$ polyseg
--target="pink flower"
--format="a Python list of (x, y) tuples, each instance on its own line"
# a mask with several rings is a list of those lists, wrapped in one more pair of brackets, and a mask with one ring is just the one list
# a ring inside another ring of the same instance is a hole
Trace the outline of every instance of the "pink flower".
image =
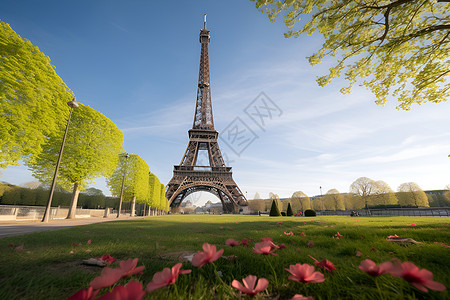
[(13, 250), (18, 251), (23, 251), (24, 249), (24, 244), (21, 245), (14, 248), (16, 249)]
[(376, 277), (389, 272), (393, 266), (393, 263), (389, 261), (383, 263), (378, 266), (372, 260), (368, 259), (362, 261), (359, 267), (359, 269), (371, 276)]
[(222, 226), (218, 227), (221, 229), (224, 229), (224, 227)]
[(78, 243), (74, 242), (73, 241), (72, 246), (78, 246), (82, 244), (80, 243)]
[(246, 246), (249, 245), (249, 241), (245, 238), (241, 241), (241, 244)]
[(235, 224), (239, 224), (239, 222), (235, 222)]
[(95, 290), (98, 290), (103, 288), (108, 287), (116, 283), (122, 276), (123, 272), (118, 268), (114, 269), (109, 267), (105, 267), (102, 271), (100, 276), (99, 276), (95, 278), (90, 282), (90, 286)]
[(90, 286), (92, 286), (96, 290), (106, 287), (108, 287), (114, 284), (123, 277), (128, 277), (136, 274), (140, 274), (145, 267), (146, 266), (141, 266), (137, 267), (138, 258), (133, 259), (129, 259), (125, 261), (120, 261), (120, 267), (115, 269), (106, 267), (102, 270), (101, 275), (95, 278), (90, 282)]
[(363, 254), (362, 252), (358, 251), (356, 251), (356, 256), (359, 257)]
[(279, 256), (277, 254), (273, 253), (274, 250), (280, 248), (272, 242), (268, 241), (263, 241), (265, 242), (256, 243), (254, 249), (253, 247), (253, 251), (254, 253), (266, 255), (271, 254), (275, 256)]
[(314, 243), (311, 239), (309, 242), (308, 240), (307, 246), (311, 248), (314, 247)]
[(137, 266), (138, 258), (134, 258), (136, 259), (129, 259), (125, 261), (120, 261), (120, 268), (119, 268), (122, 272), (122, 277), (128, 277), (137, 274), (141, 274), (145, 266), (143, 266), (135, 267)]
[(307, 235), (303, 232), (301, 232), (300, 236), (305, 236)]
[(14, 245), (11, 241), (9, 244), (9, 247), (13, 247)]
[(393, 238), (397, 238), (399, 237), (395, 234), (396, 235), (391, 235), (387, 236), (387, 238), (388, 240)]
[(84, 289), (80, 290), (76, 293), (67, 299), (68, 300), (91, 300), (95, 299), (96, 295), (98, 294), (99, 290), (94, 290), (92, 286), (87, 289)]
[(281, 225), (282, 224), (284, 223), (282, 221), (278, 221), (280, 222), (276, 222)]
[(106, 262), (111, 263), (112, 263), (117, 260), (117, 259), (109, 255), (110, 254), (106, 254), (100, 257), (97, 257), (95, 258), (100, 259)]
[(336, 270), (336, 268), (332, 262), (326, 259), (325, 259), (320, 262), (310, 255), (307, 255), (314, 260), (315, 265), (330, 272), (333, 272), (331, 271)]
[(232, 286), (242, 292), (252, 297), (259, 293), (260, 292), (266, 289), (269, 283), (269, 281), (268, 280), (264, 278), (260, 278), (257, 283), (257, 277), (253, 275), (248, 275), (247, 277), (242, 279), (244, 286), (239, 282), (237, 280), (233, 280), (232, 282)]
[(88, 239), (87, 244), (91, 244), (91, 240), (89, 240)]
[(89, 233), (91, 231), (88, 230), (86, 230), (82, 232), (86, 233)]
[(266, 238), (261, 238), (261, 242), (273, 242), (272, 238), (268, 238), (270, 237)]
[(292, 236), (293, 234), (293, 232), (291, 231), (289, 232), (284, 232), (284, 234), (288, 236)]
[(412, 223), (411, 226), (415, 227), (417, 225), (414, 223)]
[(141, 283), (137, 281), (131, 281), (125, 286), (116, 286), (111, 292), (107, 293), (100, 298), (98, 299), (101, 300), (118, 300), (116, 299), (125, 300), (140, 300), (144, 298), (146, 294), (146, 292), (144, 291)]
[(315, 267), (308, 264), (297, 264), (295, 265), (290, 265), (289, 269), (286, 268), (285, 270), (292, 274), (288, 278), (289, 280), (301, 282), (306, 283), (316, 283), (323, 282), (325, 279), (323, 274), (319, 272), (315, 271)]
[(198, 253), (193, 257), (192, 261), (192, 265), (193, 265), (200, 268), (207, 263), (215, 261), (221, 257), (224, 251), (223, 249), (217, 251), (215, 245), (211, 245), (207, 243), (204, 243), (202, 247), (204, 251), (202, 252), (198, 251)]
[(235, 239), (229, 238), (231, 239), (227, 239), (225, 243), (225, 244), (230, 246), (232, 247), (237, 246), (239, 245), (239, 241), (233, 240)]
[(338, 231), (336, 235), (335, 233), (335, 237), (338, 239), (344, 236), (342, 235), (341, 235)]
[(180, 274), (187, 274), (191, 273), (191, 270), (181, 270), (182, 264), (183, 263), (179, 263), (175, 265), (170, 269), (168, 268), (164, 268), (163, 271), (155, 273), (151, 282), (148, 284), (146, 289), (149, 293), (155, 290), (169, 285), (174, 284)]
[(295, 294), (293, 298), (290, 299), (293, 300), (313, 300), (315, 299), (311, 296), (304, 296), (300, 294)]
[(285, 244), (283, 243), (279, 245), (279, 249), (281, 250), (286, 248)]
[(390, 274), (396, 277), (402, 278), (410, 283), (418, 289), (424, 292), (428, 292), (428, 288), (433, 290), (442, 291), (446, 290), (446, 287), (441, 283), (433, 281), (433, 273), (426, 269), (419, 270), (417, 266), (410, 262), (397, 263), (399, 264), (394, 265), (390, 271), (389, 270)]
[(233, 227), (227, 226), (226, 228), (231, 230), (232, 228)]

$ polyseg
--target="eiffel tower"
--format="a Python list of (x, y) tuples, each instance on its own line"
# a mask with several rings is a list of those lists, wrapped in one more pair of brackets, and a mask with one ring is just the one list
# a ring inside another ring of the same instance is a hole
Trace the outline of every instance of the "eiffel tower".
[(190, 194), (199, 191), (206, 191), (215, 195), (220, 199), (223, 206), (223, 211), (227, 213), (234, 213), (238, 212), (239, 206), (247, 206), (247, 201), (232, 177), (231, 167), (227, 167), (224, 161), (217, 141), (218, 133), (214, 128), (211, 100), (208, 46), (210, 39), (210, 31), (206, 29), (206, 14), (204, 20), (204, 28), (200, 30), (200, 36), (201, 50), (199, 74), (196, 105), (193, 126), (188, 132), (189, 136), (189, 142), (187, 148), (179, 165), (174, 166), (173, 176), (167, 185), (166, 196), (172, 209), (178, 208), (183, 200)]

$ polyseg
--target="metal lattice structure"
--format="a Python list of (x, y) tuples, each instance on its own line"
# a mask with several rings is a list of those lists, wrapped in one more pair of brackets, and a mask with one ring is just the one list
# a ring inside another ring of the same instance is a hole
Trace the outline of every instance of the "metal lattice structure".
[[(173, 176), (167, 185), (166, 196), (172, 209), (179, 207), (182, 201), (191, 193), (199, 191), (206, 191), (215, 195), (221, 200), (224, 212), (237, 212), (240, 206), (247, 206), (247, 201), (232, 177), (231, 167), (227, 167), (224, 161), (217, 141), (218, 133), (214, 128), (211, 100), (209, 64), (208, 46), (210, 39), (210, 31), (206, 29), (206, 17), (205, 15), (204, 27), (200, 32), (201, 53), (196, 105), (193, 126), (189, 131), (189, 143), (180, 164), (174, 166), (174, 171)], [(201, 153), (205, 155), (205, 159), (199, 156)]]

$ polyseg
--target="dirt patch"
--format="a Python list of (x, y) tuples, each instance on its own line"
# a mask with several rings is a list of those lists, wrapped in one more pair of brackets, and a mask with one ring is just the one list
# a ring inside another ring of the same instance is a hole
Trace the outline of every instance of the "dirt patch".
[(191, 257), (198, 252), (188, 251), (179, 251), (177, 252), (168, 252), (159, 254), (158, 257), (159, 258), (163, 260), (178, 261), (188, 261), (190, 260), (186, 257)]
[(75, 261), (65, 262), (51, 264), (46, 267), (47, 271), (48, 271), (54, 274), (61, 275), (65, 275), (69, 272), (73, 272), (71, 271), (77, 272), (82, 271), (82, 272), (91, 274), (98, 273), (98, 271), (102, 269), (101, 267), (97, 266), (92, 266), (83, 264), (83, 260), (79, 260)]

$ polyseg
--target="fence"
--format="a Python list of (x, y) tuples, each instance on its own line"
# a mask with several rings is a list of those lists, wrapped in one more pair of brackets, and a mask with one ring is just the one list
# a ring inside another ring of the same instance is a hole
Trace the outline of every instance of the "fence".
[[(422, 208), (397, 208), (379, 209), (381, 208), (373, 209), (367, 209), (353, 210), (361, 216), (429, 216), (446, 217), (450, 216), (450, 207), (424, 207)], [(318, 211), (316, 215), (333, 215), (350, 216), (351, 211)]]
[[(0, 220), (6, 221), (13, 220), (37, 220), (42, 219), (46, 208), (43, 206), (24, 206), (4, 205), (0, 205)], [(103, 217), (105, 213), (105, 209), (88, 209), (76, 208), (76, 218)], [(67, 217), (69, 209), (68, 207), (52, 207), (50, 214), (50, 219), (64, 219)]]

